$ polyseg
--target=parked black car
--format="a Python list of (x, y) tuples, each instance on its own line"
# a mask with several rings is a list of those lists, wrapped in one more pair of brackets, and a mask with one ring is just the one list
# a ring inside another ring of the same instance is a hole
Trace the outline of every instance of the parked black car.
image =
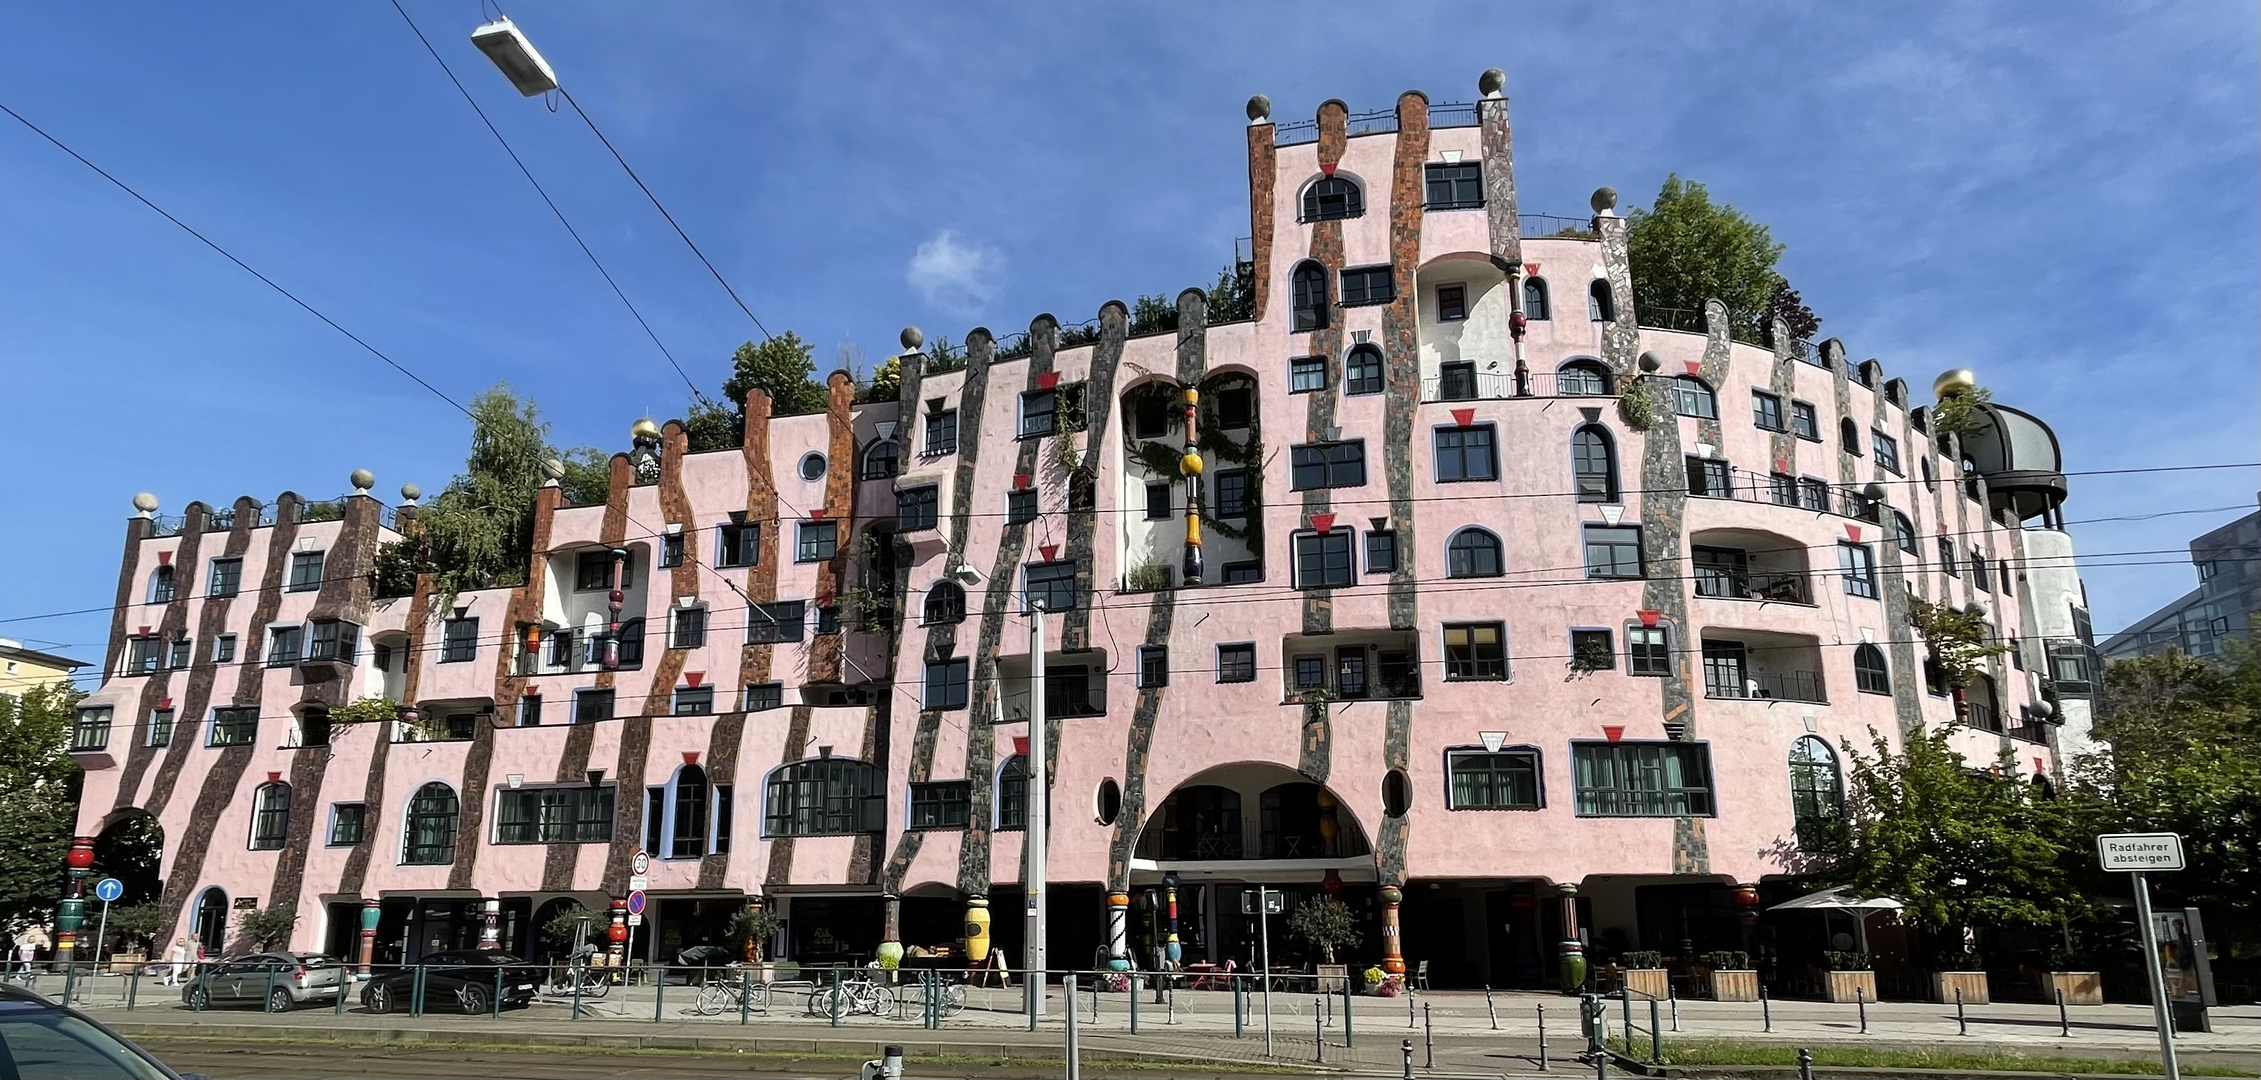
[(499, 986), (503, 1008), (523, 1007), (532, 1003), (545, 972), (540, 967), (498, 950), (466, 950), (428, 954), (412, 966), (377, 975), (366, 983), (361, 994), (361, 1004), (373, 1014), (407, 1010), (411, 1004), (419, 966), (424, 972), (424, 1008), (426, 1012), (453, 1009), (468, 1015), (488, 1014), (494, 1007)]
[(87, 1015), (26, 989), (0, 984), (0, 1077), (81, 1077), (108, 1080), (187, 1080), (144, 1050)]

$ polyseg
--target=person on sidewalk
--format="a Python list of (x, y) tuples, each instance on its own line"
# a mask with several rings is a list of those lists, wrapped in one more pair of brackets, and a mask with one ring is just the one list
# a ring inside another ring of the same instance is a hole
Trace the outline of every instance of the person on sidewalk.
[(178, 986), (181, 982), (189, 956), (187, 937), (177, 937), (168, 954), (169, 967), (163, 983), (167, 986)]

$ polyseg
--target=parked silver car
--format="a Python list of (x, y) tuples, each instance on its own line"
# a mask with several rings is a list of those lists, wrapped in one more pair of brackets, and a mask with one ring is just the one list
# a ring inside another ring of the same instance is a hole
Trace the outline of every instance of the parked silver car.
[(255, 954), (209, 965), (183, 988), (182, 1001), (194, 1008), (246, 1003), (263, 1004), (268, 1011), (283, 1011), (308, 1003), (332, 1004), (342, 992), (349, 976), (346, 966), (325, 954), (276, 952)]

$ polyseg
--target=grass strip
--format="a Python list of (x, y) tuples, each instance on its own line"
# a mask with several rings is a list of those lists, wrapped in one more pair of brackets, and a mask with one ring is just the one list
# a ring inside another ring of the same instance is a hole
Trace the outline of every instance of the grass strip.
[[(2004, 1050), (1969, 1051), (1928, 1048), (1902, 1049), (1821, 1045), (1810, 1048), (1815, 1067), (2062, 1073), (2072, 1075), (2158, 1075), (2161, 1069), (2156, 1062), (2137, 1059), (2086, 1058), (2033, 1054)], [(1730, 1040), (1668, 1040), (1663, 1043), (1663, 1064), (1686, 1066), (1797, 1066), (1798, 1047), (1754, 1044)], [(2261, 1073), (2215, 1065), (2183, 1063), (2183, 1075), (2254, 1077)], [(1650, 1062), (1650, 1044), (1637, 1039), (1635, 1049), (1629, 1052), (1622, 1038), (1609, 1039), (1610, 1049), (1643, 1062)]]

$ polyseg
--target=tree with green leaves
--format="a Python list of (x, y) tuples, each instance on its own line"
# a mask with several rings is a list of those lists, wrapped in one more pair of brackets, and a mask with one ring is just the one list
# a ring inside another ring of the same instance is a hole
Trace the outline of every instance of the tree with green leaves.
[(1288, 928), (1292, 935), (1320, 949), (1323, 963), (1336, 964), (1337, 950), (1356, 947), (1362, 938), (1355, 915), (1346, 904), (1331, 895), (1306, 900), (1289, 915)]
[(1773, 241), (1769, 229), (1728, 205), (1713, 202), (1705, 185), (1669, 175), (1651, 208), (1634, 208), (1629, 212), (1628, 255), (1636, 303), (1643, 309), (1667, 308), (1698, 312), (1713, 298), (1726, 304), (1737, 339), (1761, 341), (1771, 301), (1782, 278), (1775, 268), (1785, 247)]
[(830, 406), (828, 389), (814, 378), (813, 347), (790, 331), (758, 343), (743, 343), (733, 355), (733, 373), (723, 386), (725, 396), (742, 410), (750, 390), (760, 388), (770, 396), (773, 417), (823, 413)]
[(1766, 323), (1769, 333), (1774, 322), (1779, 321), (1784, 324), (1792, 340), (1812, 340), (1819, 332), (1821, 320), (1803, 301), (1799, 292), (1786, 280), (1778, 280), (1767, 302)]
[(898, 400), (900, 393), (902, 369), (902, 357), (892, 355), (873, 370), (869, 381), (857, 399), (862, 402), (890, 402)]
[(684, 421), (688, 453), (699, 453), (740, 449), (744, 441), (744, 415), (736, 406), (712, 401), (701, 396), (688, 405)]
[(68, 752), (70, 732), (82, 694), (65, 680), (26, 688), (19, 694), (0, 694), (0, 929), (44, 922), (53, 916), (64, 885), (64, 864), (73, 831), (82, 772)]
[(270, 951), (287, 947), (299, 918), (294, 904), (277, 904), (265, 908), (245, 911), (238, 917), (238, 929), (243, 939), (257, 951)]

